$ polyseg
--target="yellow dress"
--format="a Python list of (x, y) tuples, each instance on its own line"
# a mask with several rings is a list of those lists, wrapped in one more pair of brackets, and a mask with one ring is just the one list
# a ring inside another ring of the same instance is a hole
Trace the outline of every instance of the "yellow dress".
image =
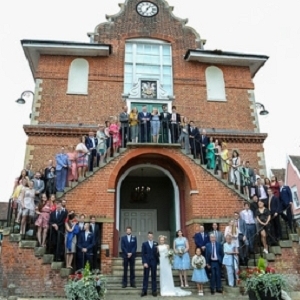
[(221, 157), (221, 162), (222, 172), (224, 173), (228, 173), (229, 171), (229, 166), (230, 168), (229, 164), (228, 155), (228, 151), (229, 150), (225, 149), (223, 150), (222, 150), (220, 155)]

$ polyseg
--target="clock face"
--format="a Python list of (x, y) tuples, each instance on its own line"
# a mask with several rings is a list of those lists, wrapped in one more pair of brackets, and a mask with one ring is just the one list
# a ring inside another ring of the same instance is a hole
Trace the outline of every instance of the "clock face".
[(146, 17), (150, 17), (155, 16), (158, 12), (158, 8), (154, 3), (147, 1), (142, 2), (138, 3), (136, 8), (138, 13), (142, 16)]

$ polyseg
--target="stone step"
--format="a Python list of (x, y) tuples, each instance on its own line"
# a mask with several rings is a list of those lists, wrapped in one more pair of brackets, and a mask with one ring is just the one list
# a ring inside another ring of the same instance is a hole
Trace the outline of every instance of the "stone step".
[(269, 254), (264, 253), (264, 258), (268, 261), (275, 261), (276, 257), (274, 253), (267, 253)]
[(51, 269), (55, 270), (59, 270), (63, 268), (64, 264), (64, 262), (52, 262), (51, 265)]
[(54, 259), (54, 255), (52, 254), (44, 254), (42, 258), (43, 260), (43, 264), (52, 264)]
[(286, 240), (282, 241), (279, 241), (279, 246), (282, 248), (292, 248), (293, 244), (294, 243), (290, 240)]
[(37, 244), (37, 241), (33, 240), (23, 240), (19, 242), (19, 247), (22, 248), (36, 248)]
[[(116, 269), (118, 270), (113, 269), (112, 272), (112, 274), (116, 276), (120, 276), (123, 275), (123, 270), (121, 269)], [(141, 269), (137, 270), (135, 270), (136, 277), (137, 276), (143, 276), (143, 270)], [(173, 276), (178, 275), (178, 270), (172, 270)], [(193, 271), (194, 270), (188, 270), (187, 273), (190, 277), (192, 275)], [(159, 277), (160, 271), (159, 273), (159, 268), (157, 272), (157, 273)]]
[(294, 242), (299, 242), (299, 238), (298, 234), (289, 234), (289, 239)]
[(73, 270), (68, 268), (61, 268), (60, 271), (60, 275), (62, 278), (66, 278), (73, 273)]
[(272, 253), (276, 255), (281, 255), (282, 254), (281, 247), (279, 246), (271, 246), (269, 249), (271, 253)]
[(18, 234), (11, 233), (9, 237), (9, 241), (12, 242), (20, 242), (21, 240), (21, 236), (22, 235)]
[(46, 248), (44, 247), (37, 247), (35, 248), (34, 249), (34, 253), (36, 257), (41, 257), (45, 254), (46, 250)]

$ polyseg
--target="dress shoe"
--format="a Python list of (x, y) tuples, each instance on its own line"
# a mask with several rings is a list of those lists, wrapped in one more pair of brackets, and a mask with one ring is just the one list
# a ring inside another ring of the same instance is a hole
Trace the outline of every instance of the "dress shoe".
[(222, 295), (223, 291), (221, 290), (217, 290), (217, 293), (221, 293)]
[(213, 290), (211, 290), (211, 295), (214, 295), (215, 293), (215, 291)]
[(157, 292), (152, 292), (152, 296), (157, 297)]
[(141, 293), (141, 297), (147, 296), (147, 292), (142, 291), (144, 292)]
[(124, 284), (123, 283), (122, 288), (126, 288), (127, 286), (128, 285)]
[(134, 283), (130, 285), (132, 286), (130, 287), (136, 288), (136, 284)]

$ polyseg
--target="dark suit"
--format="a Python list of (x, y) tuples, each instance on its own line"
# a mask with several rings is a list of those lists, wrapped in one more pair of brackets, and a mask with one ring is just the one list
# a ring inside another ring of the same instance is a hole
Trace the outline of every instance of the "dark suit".
[(139, 141), (143, 143), (147, 143), (150, 142), (150, 124), (151, 114), (147, 112), (140, 112), (138, 113), (139, 129)]
[(206, 135), (202, 135), (201, 133), (200, 138), (200, 154), (201, 164), (203, 164), (207, 165), (206, 152), (207, 145), (209, 144), (209, 139)]
[(267, 188), (268, 189), (265, 185), (262, 185), (265, 192), (267, 196), (267, 198), (264, 197), (263, 199), (261, 193), (259, 186), (255, 186), (255, 193), (258, 197), (258, 199), (263, 201), (265, 207), (268, 208), (267, 206), (268, 198)]
[(172, 120), (173, 113), (170, 113), (168, 117), (170, 125), (171, 141), (171, 143), (177, 143), (179, 138), (179, 126), (181, 121), (180, 114), (176, 113), (175, 112), (176, 116), (175, 121), (173, 118)]
[(169, 143), (169, 119), (170, 113), (168, 112), (161, 112), (160, 115), (161, 126), (162, 136), (162, 143)]
[(100, 158), (100, 154), (97, 151), (98, 140), (95, 136), (94, 139), (95, 146), (94, 146), (91, 138), (89, 137), (88, 136), (85, 140), (85, 145), (90, 152), (88, 160), (89, 159), (88, 165), (89, 163), (89, 171), (91, 172), (93, 171), (93, 167), (95, 156), (96, 158), (96, 166), (99, 167)]
[[(191, 128), (190, 124), (188, 127), (188, 129), (189, 141), (191, 149), (191, 153), (196, 157), (200, 154), (200, 133), (198, 128), (196, 127)], [(191, 135), (194, 138), (190, 138)]]
[[(237, 219), (239, 220), (235, 220), (237, 227), (239, 231), (238, 239), (239, 241), (239, 251), (240, 263), (241, 265), (245, 265), (248, 257), (248, 232), (246, 222), (241, 218)], [(245, 241), (244, 239), (245, 236)]]
[(93, 226), (91, 222), (90, 225), (90, 232), (93, 234), (94, 238), (93, 256), (93, 260), (92, 269), (98, 269), (97, 262), (98, 249), (100, 240), (100, 229), (99, 224), (96, 224), (96, 222)]
[(121, 146), (122, 148), (126, 148), (127, 141), (130, 140), (129, 137), (129, 115), (128, 113), (123, 111), (119, 116), (119, 120), (121, 124), (120, 130), (121, 140)]
[(216, 238), (216, 242), (217, 242), (222, 245), (223, 245), (225, 241), (224, 234), (223, 232), (217, 230), (216, 233), (213, 229), (209, 234), (210, 236), (210, 234), (214, 234)]
[[(124, 270), (123, 275), (123, 285), (127, 286), (127, 280), (128, 264), (130, 267), (130, 284), (133, 285), (135, 284), (135, 260), (137, 248), (137, 241), (136, 237), (131, 235), (130, 238), (130, 243), (128, 240), (128, 236), (126, 235), (121, 238), (121, 247), (123, 259), (123, 266)], [(128, 253), (132, 253), (132, 257), (128, 258)]]
[(149, 277), (149, 273), (151, 269), (152, 292), (156, 292), (157, 290), (157, 285), (156, 281), (157, 273), (157, 266), (159, 262), (158, 250), (157, 246), (158, 246), (157, 242), (153, 242), (153, 247), (151, 248), (149, 244), (149, 241), (147, 241), (142, 244), (142, 264), (148, 264), (148, 268), (144, 267), (143, 278), (143, 293), (147, 293)]
[[(278, 198), (274, 196), (268, 198), (268, 209), (270, 210), (271, 214), (271, 222), (270, 220), (271, 226), (271, 232), (273, 239), (280, 240), (282, 235), (281, 230), (280, 218), (281, 208), (280, 202)], [(276, 212), (278, 214), (275, 216)]]
[(203, 250), (202, 247), (205, 247), (208, 242), (209, 244), (209, 238), (208, 234), (204, 232), (204, 234), (203, 232), (204, 237), (201, 236), (203, 235), (199, 232), (194, 235), (194, 239), (196, 246), (197, 247), (201, 248), (202, 252), (202, 255), (205, 256), (205, 251), (206, 249)]
[(207, 265), (210, 267), (211, 274), (210, 281), (210, 285), (211, 291), (215, 291), (215, 287), (218, 291), (222, 290), (221, 279), (221, 269), (223, 257), (224, 256), (223, 252), (223, 248), (220, 243), (215, 242), (214, 245), (215, 249), (215, 253), (213, 253), (213, 246), (211, 242), (210, 242), (206, 244), (206, 254), (205, 256)]
[[(64, 240), (65, 224), (65, 220), (67, 216), (67, 212), (62, 210), (60, 212), (56, 211), (51, 212), (49, 221), (50, 231), (50, 237), (52, 249), (51, 251), (54, 255), (54, 260), (57, 261), (61, 261), (63, 260), (64, 252)], [(58, 226), (58, 230), (54, 230), (53, 224), (55, 224)]]
[[(281, 213), (281, 217), (285, 220), (283, 221), (287, 222), (290, 229), (291, 230), (292, 230), (293, 224), (292, 225), (293, 221), (292, 206), (293, 199), (290, 187), (285, 185), (281, 187), (280, 188), (280, 197)], [(282, 212), (285, 210), (286, 210), (286, 215)]]
[[(78, 234), (77, 250), (78, 263), (77, 268), (79, 269), (84, 268), (87, 261), (88, 261), (91, 267), (92, 264), (93, 255), (94, 239), (94, 235), (90, 232), (89, 231), (86, 238), (86, 231), (83, 231)], [(87, 249), (87, 252), (82, 252), (82, 248), (83, 249)]]

